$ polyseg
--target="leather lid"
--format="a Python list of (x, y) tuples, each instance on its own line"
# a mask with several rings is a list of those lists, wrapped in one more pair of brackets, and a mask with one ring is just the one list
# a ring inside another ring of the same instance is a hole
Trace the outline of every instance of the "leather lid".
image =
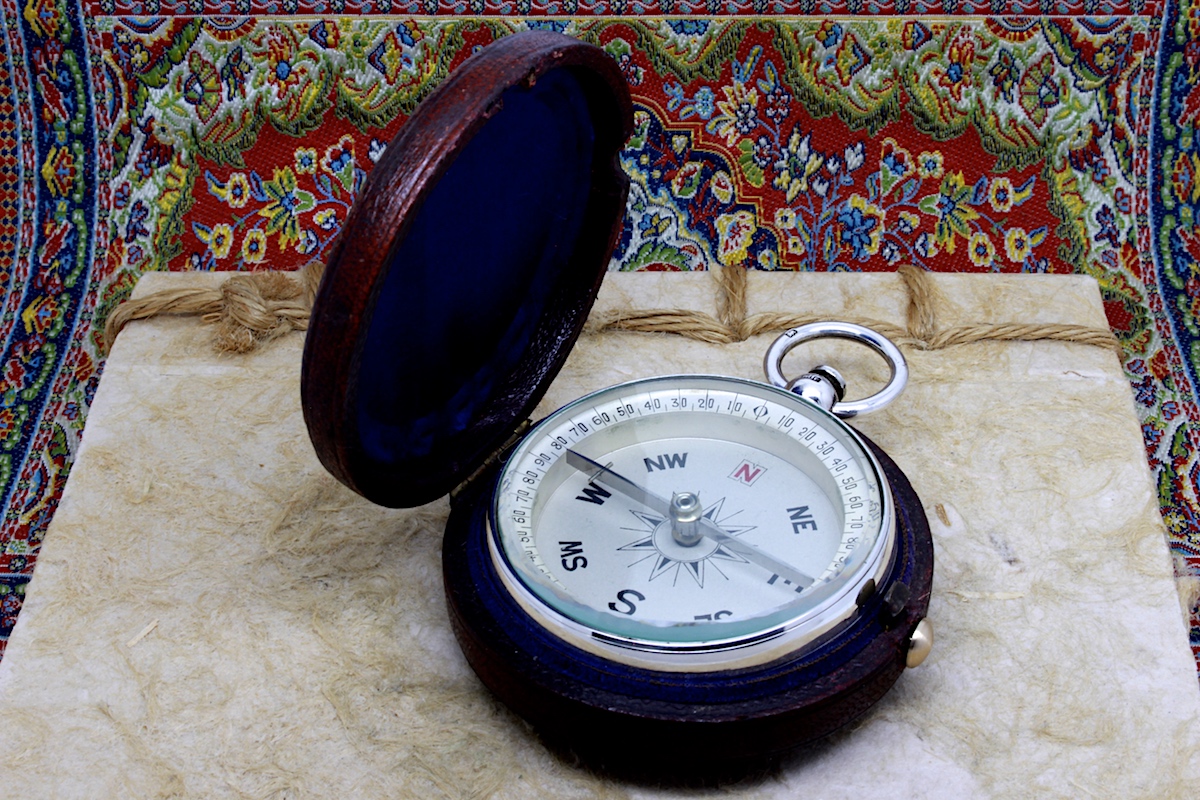
[(475, 471), (531, 412), (571, 350), (595, 298), (619, 231), (629, 183), (616, 158), (633, 126), (629, 92), (613, 59), (600, 49), (552, 32), (530, 32), (503, 38), (474, 54), (423, 102), (371, 172), (331, 254), (314, 307), (304, 351), (301, 398), (309, 433), (323, 465), (344, 483), (375, 502), (394, 507), (416, 506), (440, 497)]

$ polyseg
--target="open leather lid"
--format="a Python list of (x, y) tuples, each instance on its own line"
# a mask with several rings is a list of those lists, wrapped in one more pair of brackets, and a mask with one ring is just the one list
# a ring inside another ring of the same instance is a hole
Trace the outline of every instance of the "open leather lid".
[(332, 252), (314, 306), (303, 357), (302, 400), (308, 431), (323, 465), (341, 481), (373, 501), (391, 507), (415, 506), (441, 497), (474, 472), (530, 414), (569, 353), (592, 306), (620, 228), (629, 183), (616, 158), (633, 126), (629, 92), (613, 59), (598, 48), (555, 33), (531, 32), (505, 37), (475, 53), (421, 104), (371, 173)]

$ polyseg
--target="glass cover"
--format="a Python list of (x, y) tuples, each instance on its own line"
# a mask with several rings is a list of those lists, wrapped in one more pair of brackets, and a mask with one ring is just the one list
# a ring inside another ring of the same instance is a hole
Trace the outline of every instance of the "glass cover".
[(853, 605), (860, 587), (877, 573), (890, 536), (891, 514), (879, 465), (853, 432), (833, 415), (787, 392), (759, 383), (724, 377), (672, 376), (621, 384), (577, 400), (545, 419), (527, 436), (502, 470), (493, 510), (493, 545), (524, 590), (537, 599), (532, 608), (553, 625), (565, 621), (634, 647), (683, 646), (730, 647), (799, 626), (820, 624), (821, 617)]

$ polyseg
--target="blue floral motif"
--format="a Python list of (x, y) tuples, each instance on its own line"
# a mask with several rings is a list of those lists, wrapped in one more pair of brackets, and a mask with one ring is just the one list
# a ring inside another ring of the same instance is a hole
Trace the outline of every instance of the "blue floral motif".
[(871, 233), (878, 224), (878, 220), (866, 216), (861, 208), (845, 205), (838, 216), (838, 222), (842, 225), (841, 239), (843, 243), (852, 247), (855, 258), (865, 260), (869, 254), (868, 249), (871, 242)]
[(904, 177), (908, 173), (910, 166), (908, 163), (900, 159), (895, 152), (887, 152), (881, 160), (882, 165), (886, 167), (892, 174), (898, 178)]
[(1097, 214), (1097, 221), (1100, 226), (1100, 231), (1096, 234), (1096, 238), (1102, 240), (1107, 241), (1111, 246), (1116, 247), (1119, 243), (1119, 232), (1116, 226), (1116, 219), (1111, 207), (1105, 203)]
[(824, 47), (829, 48), (837, 44), (842, 39), (843, 29), (839, 24), (833, 23), (828, 29), (828, 31), (823, 39), (821, 39), (821, 43)]
[(416, 45), (416, 40), (407, 24), (401, 23), (396, 26), (395, 31), (398, 39), (404, 46), (412, 47)]
[(708, 20), (690, 19), (673, 19), (668, 21), (668, 25), (676, 34), (683, 35), (703, 35), (708, 31), (710, 23)]
[(553, 19), (531, 19), (524, 22), (527, 28), (533, 30), (545, 30), (560, 33), (565, 32), (568, 26), (567, 22)]
[(704, 120), (709, 120), (715, 112), (715, 94), (709, 86), (702, 86), (693, 98), (688, 98), (684, 93), (681, 85), (677, 83), (664, 83), (663, 90), (668, 97), (667, 110), (673, 112), (678, 111), (681, 120), (696, 116)]
[(1139, 383), (1134, 383), (1133, 386), (1136, 401), (1146, 407), (1152, 407), (1155, 403), (1157, 396), (1157, 388), (1151, 376), (1147, 376)]

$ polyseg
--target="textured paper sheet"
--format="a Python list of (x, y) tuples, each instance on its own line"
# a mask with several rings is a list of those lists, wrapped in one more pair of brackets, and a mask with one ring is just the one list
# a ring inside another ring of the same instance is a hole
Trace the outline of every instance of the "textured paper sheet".
[[(441, 588), (440, 547), (445, 501), (407, 512), (375, 508), (327, 477), (311, 451), (298, 405), (300, 334), (252, 356), (215, 357), (199, 320), (167, 318), (131, 325), (121, 336), (105, 370), (74, 469), (0, 672), (0, 784), (11, 797), (654, 797), (682, 792), (603, 780), (550, 754), (522, 722), (492, 699), (470, 672), (450, 632)], [(909, 474), (929, 513), (937, 559), (930, 615), (937, 636), (934, 651), (861, 722), (788, 760), (779, 771), (728, 787), (687, 793), (789, 798), (941, 797), (1194, 797), (1200, 776), (1200, 693), (1128, 388), (1115, 355), (1097, 347), (1057, 343), (984, 343), (910, 355), (911, 385), (889, 409), (856, 422)], [(674, 372), (711, 372), (757, 378), (769, 336), (719, 348), (661, 334), (591, 333), (583, 338), (540, 409), (543, 413), (589, 389), (636, 377)], [(1037, 320), (1104, 326), (1097, 287), (1086, 277), (939, 276), (945, 324)], [(751, 275), (750, 310), (823, 311), (902, 323), (905, 295), (895, 275)], [(682, 306), (713, 312), (713, 284), (706, 275), (610, 275), (597, 310)], [(885, 368), (865, 347), (815, 343), (787, 359), (796, 373), (820, 360), (835, 364), (859, 397), (882, 383)], [(138, 291), (221, 278), (209, 275), (149, 275)]]

